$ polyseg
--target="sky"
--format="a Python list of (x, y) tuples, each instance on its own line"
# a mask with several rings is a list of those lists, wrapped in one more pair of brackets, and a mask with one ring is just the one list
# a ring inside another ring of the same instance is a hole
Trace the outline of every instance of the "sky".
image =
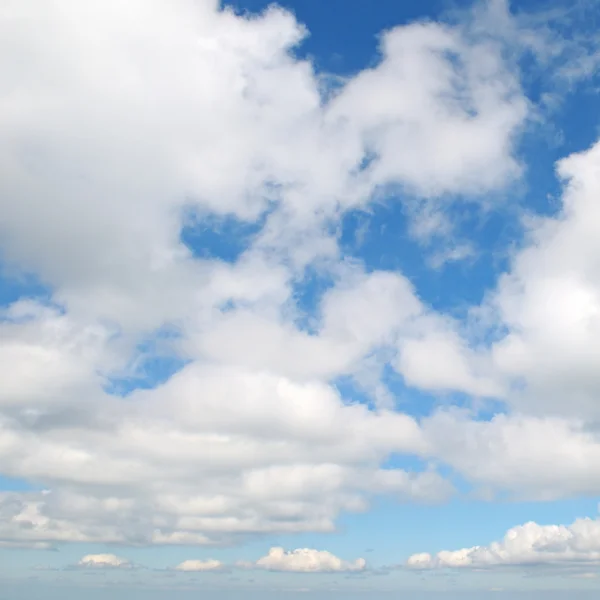
[(599, 6), (591, 0), (474, 0), (319, 0), (232, 0), (6, 0), (0, 4), (0, 600), (65, 600), (291, 598), (531, 599), (586, 600), (600, 591), (600, 76)]

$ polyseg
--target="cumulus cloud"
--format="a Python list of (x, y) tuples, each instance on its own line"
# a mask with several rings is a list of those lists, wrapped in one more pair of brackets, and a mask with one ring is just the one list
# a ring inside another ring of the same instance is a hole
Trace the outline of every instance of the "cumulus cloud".
[(419, 569), (446, 568), (490, 568), (504, 566), (537, 566), (546, 565), (556, 567), (570, 567), (580, 564), (600, 564), (600, 520), (587, 518), (577, 520), (570, 525), (540, 525), (532, 521), (508, 530), (502, 541), (492, 543), (488, 546), (478, 546), (452, 551), (442, 551), (434, 555), (424, 553), (411, 555), (405, 564), (410, 568)]
[[(472, 481), (546, 495), (598, 490), (596, 438), (575, 420), (546, 420), (517, 415), (483, 424), (443, 413), (422, 422), (398, 411), (379, 376), (387, 366), (397, 370), (409, 387), (507, 398), (516, 381), (527, 380), (526, 393), (509, 396), (513, 407), (557, 406), (559, 393), (575, 390), (570, 406), (593, 413), (596, 292), (593, 263), (597, 149), (565, 161), (560, 171), (568, 180), (564, 214), (531, 227), (536, 243), (515, 257), (510, 273), (491, 295), (489, 308), (509, 333), (491, 348), (472, 347), (459, 322), (426, 306), (404, 274), (375, 271), (341, 260), (336, 228), (347, 211), (367, 207), (389, 189), (419, 198), (410, 216), (434, 215), (453, 196), (476, 198), (511, 183), (522, 171), (513, 146), (530, 110), (512, 64), (506, 63), (501, 44), (460, 24), (423, 23), (393, 28), (381, 37), (381, 60), (323, 95), (323, 78), (292, 52), (307, 33), (290, 12), (274, 7), (251, 19), (220, 9), (213, 0), (131, 1), (24, 0), (10, 3), (0, 23), (1, 123), (0, 156), (0, 250), (4, 263), (20, 273), (33, 273), (49, 291), (50, 300), (18, 300), (0, 312), (0, 462), (3, 474), (35, 483), (46, 491), (0, 492), (0, 544), (44, 547), (63, 542), (194, 545), (236, 542), (248, 535), (333, 531), (340, 512), (365, 510), (374, 494), (388, 494), (402, 501), (433, 502), (447, 499), (454, 489), (429, 465), (423, 472), (381, 467), (392, 454), (410, 454), (427, 461), (444, 460)], [(229, 218), (257, 229), (234, 261), (200, 256), (182, 240), (182, 229)], [(157, 356), (140, 348), (157, 337), (182, 368), (158, 386), (152, 381), (122, 398), (111, 392), (113, 382), (138, 377)], [(359, 570), (365, 566), (311, 550), (275, 552), (255, 564), (264, 568)], [(309, 267), (332, 282), (315, 306), (311, 331), (298, 324), (302, 310), (297, 295)], [(375, 409), (349, 401), (333, 383), (343, 377), (353, 378), (378, 400)], [(550, 433), (559, 434), (575, 467), (549, 447)], [(522, 433), (536, 440), (535, 452), (523, 446)]]
[(270, 549), (268, 554), (253, 563), (239, 563), (239, 565), (248, 568), (254, 568), (272, 571), (281, 571), (305, 573), (346, 572), (363, 571), (366, 567), (366, 561), (362, 557), (352, 561), (346, 561), (341, 559), (329, 552), (306, 548), (287, 551), (280, 547), (275, 547)]
[(132, 567), (132, 563), (126, 559), (117, 556), (113, 554), (92, 554), (83, 556), (77, 564), (78, 567), (82, 568), (117, 569), (130, 568)]
[[(114, 0), (82, 6), (69, 0), (48, 6), (38, 0), (27, 0), (7, 13), (1, 56), (22, 56), (18, 70), (7, 58), (2, 66), (7, 88), (13, 91), (3, 109), (2, 232), (4, 257), (56, 286), (56, 296), (75, 312), (117, 320), (127, 329), (153, 326), (157, 321), (182, 317), (182, 311), (193, 310), (197, 287), (207, 276), (205, 265), (192, 262), (179, 238), (182, 210), (256, 220), (272, 202), (278, 207), (268, 218), (257, 245), (281, 251), (300, 266), (320, 255), (331, 256), (337, 246), (322, 227), (343, 210), (367, 204), (375, 188), (390, 183), (404, 184), (428, 196), (496, 188), (516, 174), (511, 142), (526, 116), (526, 105), (517, 80), (503, 64), (501, 52), (492, 45), (464, 38), (461, 29), (434, 24), (397, 27), (383, 36), (381, 64), (356, 76), (326, 103), (311, 63), (294, 59), (289, 52), (306, 34), (291, 14), (275, 7), (250, 20), (218, 9), (213, 1), (132, 2), (126, 11)], [(368, 169), (358, 169), (366, 155), (376, 157)], [(143, 302), (151, 288), (154, 302)]]
[(600, 301), (600, 281), (597, 275), (598, 228), (599, 216), (596, 198), (600, 190), (597, 172), (600, 162), (600, 144), (596, 144), (587, 151), (572, 155), (558, 163), (558, 173), (564, 183), (561, 212), (553, 217), (533, 219), (528, 224), (530, 243), (515, 255), (510, 272), (501, 279), (498, 289), (490, 300), (500, 322), (507, 332), (493, 347), (493, 359), (499, 370), (519, 386), (509, 400), (514, 407), (532, 413), (597, 419), (599, 415), (596, 399), (600, 388), (596, 359), (598, 352)]
[(184, 561), (176, 566), (173, 570), (184, 572), (204, 572), (221, 570), (224, 566), (222, 562), (214, 559), (200, 560), (189, 559)]
[(600, 458), (600, 440), (596, 432), (582, 419), (569, 419), (519, 414), (498, 414), (488, 421), (475, 420), (467, 413), (455, 410), (437, 412), (423, 421), (422, 425), (426, 438), (431, 441), (432, 451), (479, 488), (493, 493), (507, 490), (515, 500), (553, 500), (580, 495), (594, 495), (600, 487), (600, 470), (597, 463)]

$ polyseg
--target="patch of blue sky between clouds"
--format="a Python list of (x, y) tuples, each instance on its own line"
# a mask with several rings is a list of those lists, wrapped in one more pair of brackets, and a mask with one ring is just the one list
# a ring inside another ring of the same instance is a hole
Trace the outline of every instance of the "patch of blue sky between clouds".
[[(300, 59), (310, 59), (318, 72), (334, 73), (343, 77), (350, 76), (365, 68), (373, 67), (379, 60), (378, 46), (381, 32), (400, 25), (423, 19), (436, 17), (445, 6), (444, 0), (423, 0), (408, 2), (398, 2), (398, 0), (377, 0), (377, 5), (366, 11), (364, 0), (328, 0), (324, 3), (313, 0), (280, 0), (277, 4), (295, 14), (298, 22), (308, 24), (310, 34), (294, 52)], [(225, 0), (221, 5), (232, 8), (241, 13), (259, 14), (274, 3), (270, 0)]]
[(564, 157), (592, 146), (600, 134), (600, 116), (597, 112), (597, 86), (586, 82), (571, 92), (567, 103), (560, 97), (556, 106), (542, 107), (536, 120), (530, 126), (530, 131), (523, 136), (518, 149), (519, 154), (527, 165), (520, 187), (516, 191), (518, 198), (514, 206), (520, 210), (519, 215), (523, 217), (523, 213), (549, 217), (556, 216), (561, 208), (561, 182), (556, 175), (556, 163)]
[(388, 456), (385, 461), (381, 464), (381, 468), (385, 470), (404, 470), (413, 473), (418, 473), (427, 471), (429, 467), (427, 460), (414, 455), (394, 453)]
[(234, 264), (247, 249), (256, 235), (260, 232), (264, 224), (265, 215), (255, 222), (242, 221), (231, 215), (222, 216), (214, 215), (188, 215), (185, 219), (181, 230), (180, 239), (192, 253), (194, 257), (201, 259), (215, 259)]
[[(478, 421), (490, 421), (496, 415), (509, 413), (508, 407), (501, 399), (474, 397), (468, 394), (451, 390), (422, 390), (406, 384), (403, 376), (394, 369), (390, 361), (386, 361), (381, 367), (381, 373), (378, 381), (387, 398), (392, 400), (394, 406), (388, 407), (410, 415), (418, 419), (428, 417), (437, 411), (451, 408), (468, 412), (471, 419)], [(338, 391), (344, 402), (348, 404), (363, 404), (373, 411), (380, 407), (380, 401), (373, 389), (365, 386), (352, 373), (335, 378), (331, 383)]]
[(15, 302), (28, 299), (38, 301), (44, 304), (51, 303), (52, 293), (51, 289), (43, 284), (35, 275), (22, 272), (14, 269), (0, 262), (0, 308), (9, 306)]
[(331, 383), (335, 387), (345, 403), (348, 404), (362, 404), (368, 407), (369, 409), (374, 410), (376, 406), (375, 400), (371, 394), (350, 375), (344, 375), (334, 379)]
[(455, 405), (454, 402), (461, 399), (461, 409), (470, 406), (470, 398), (465, 395), (457, 394), (453, 392), (439, 391), (425, 391), (406, 385), (403, 376), (393, 369), (392, 365), (386, 364), (383, 369), (381, 381), (387, 388), (395, 400), (395, 408), (416, 418), (421, 418), (429, 416), (436, 410), (449, 406)]
[(38, 491), (44, 488), (33, 483), (20, 478), (16, 478), (0, 475), (0, 492), (21, 492)]
[(129, 362), (124, 368), (122, 373), (109, 375), (108, 380), (104, 388), (108, 394), (125, 397), (139, 389), (152, 389), (164, 383), (188, 364), (188, 360), (178, 355), (174, 346), (179, 338), (179, 333), (169, 328), (162, 328), (138, 344), (134, 353)]
[[(426, 244), (409, 233), (410, 220), (400, 198), (390, 198), (383, 202), (374, 204), (370, 211), (352, 211), (345, 215), (342, 222), (340, 241), (341, 251), (345, 257), (360, 260), (364, 265), (367, 272), (382, 270), (402, 273), (411, 281), (422, 301), (436, 310), (444, 312), (455, 311), (470, 305), (477, 305), (495, 282), (497, 269), (506, 263), (512, 233), (516, 227), (516, 222), (509, 222), (506, 215), (499, 212), (482, 213), (473, 208), (466, 208), (458, 214), (458, 208), (448, 212), (448, 217), (453, 219), (456, 240), (473, 248), (473, 255), (453, 260), (451, 255), (453, 248), (446, 239), (430, 239)], [(435, 267), (432, 262), (445, 253), (449, 254), (449, 260), (443, 260)]]
[(292, 291), (291, 295), (294, 303), (294, 324), (300, 330), (310, 334), (317, 334), (320, 327), (320, 305), (325, 293), (335, 285), (335, 277), (330, 273), (313, 266), (308, 266), (304, 271), (301, 278), (292, 281)]

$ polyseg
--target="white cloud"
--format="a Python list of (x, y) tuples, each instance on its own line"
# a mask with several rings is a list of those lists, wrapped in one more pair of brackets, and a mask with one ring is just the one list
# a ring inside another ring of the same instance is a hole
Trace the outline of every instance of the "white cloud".
[(578, 564), (600, 564), (600, 521), (596, 519), (578, 519), (570, 525), (541, 525), (531, 522), (510, 529), (501, 542), (494, 542), (488, 546), (477, 546), (454, 551), (442, 551), (433, 556), (427, 553), (415, 554), (408, 558), (406, 565), (410, 568), (420, 569), (441, 568), (490, 568), (504, 566), (525, 566), (548, 565), (555, 567), (572, 567)]
[[(585, 151), (571, 155), (557, 163), (557, 172), (563, 183), (562, 204), (559, 213), (549, 217), (525, 217), (526, 235), (523, 245), (513, 253), (508, 271), (500, 277), (496, 288), (489, 293), (481, 306), (474, 308), (467, 326), (458, 327), (454, 321), (425, 313), (419, 317), (413, 335), (399, 338), (399, 352), (394, 365), (410, 385), (429, 390), (457, 390), (471, 395), (496, 397), (506, 401), (511, 410), (528, 415), (562, 417), (568, 420), (589, 419), (595, 422), (600, 414), (596, 400), (600, 387), (596, 358), (600, 350), (600, 278), (596, 256), (599, 252), (599, 213), (596, 199), (600, 191), (600, 182), (597, 173), (600, 163), (600, 142)], [(493, 341), (485, 343), (478, 341), (487, 338)]]
[(515, 255), (510, 272), (501, 279), (498, 289), (490, 300), (501, 326), (507, 329), (507, 334), (493, 346), (492, 355), (497, 369), (513, 382), (516, 388), (509, 400), (513, 407), (532, 413), (596, 419), (599, 414), (596, 399), (600, 389), (596, 358), (600, 349), (598, 345), (600, 326), (600, 282), (596, 257), (599, 250), (599, 213), (596, 199), (600, 189), (597, 173), (600, 162), (600, 145), (596, 144), (587, 151), (571, 156), (558, 163), (558, 172), (564, 181), (562, 210), (557, 216), (530, 220), (529, 226), (529, 244)]
[(481, 356), (468, 345), (457, 330), (456, 325), (451, 319), (444, 319), (434, 314), (424, 314), (412, 327), (412, 334), (400, 338), (398, 343), (399, 351), (394, 367), (404, 376), (405, 381), (412, 386), (428, 390), (441, 391), (458, 390), (476, 396), (498, 397), (504, 395), (503, 382), (494, 371), (492, 363), (486, 355)]
[[(387, 409), (372, 411), (343, 399), (330, 382), (343, 375), (359, 376), (372, 393), (387, 397), (382, 385), (363, 376), (371, 365), (381, 370), (380, 351), (400, 356), (394, 363), (410, 384), (432, 389), (460, 387), (477, 394), (494, 394), (498, 385), (485, 362), (464, 346), (451, 320), (433, 315), (404, 276), (339, 266), (335, 226), (344, 211), (365, 206), (387, 185), (399, 185), (435, 203), (453, 194), (473, 194), (501, 188), (520, 173), (511, 148), (528, 110), (517, 80), (498, 49), (483, 38), (474, 40), (461, 28), (430, 24), (395, 28), (383, 37), (383, 62), (352, 77), (326, 102), (319, 93), (321, 82), (310, 63), (296, 59), (289, 50), (306, 34), (290, 13), (274, 8), (251, 20), (217, 9), (216, 1), (58, 1), (25, 0), (11, 4), (0, 24), (0, 71), (4, 96), (0, 113), (0, 250), (7, 265), (35, 274), (52, 289), (53, 309), (34, 302), (17, 302), (0, 315), (0, 459), (3, 474), (31, 481), (51, 491), (0, 493), (0, 543), (39, 546), (63, 542), (191, 545), (234, 542), (247, 535), (333, 530), (340, 511), (364, 510), (374, 493), (391, 494), (404, 501), (438, 501), (451, 494), (451, 486), (432, 470), (416, 473), (380, 468), (391, 453), (433, 457), (440, 448), (410, 416)], [(266, 223), (235, 263), (195, 258), (179, 239), (185, 213), (255, 220), (269, 207)], [(138, 345), (165, 326), (178, 332), (166, 348), (188, 364), (163, 385), (118, 399), (104, 390), (111, 377), (127, 377), (144, 369)], [(307, 263), (334, 276), (335, 284), (320, 304), (316, 333), (309, 334), (296, 327), (293, 288)], [(423, 364), (429, 347), (442, 363), (429, 374)], [(366, 170), (357, 169), (367, 153), (378, 155)]]
[(5, 383), (0, 391), (0, 405), (7, 408), (19, 406), (39, 409), (49, 403), (55, 404), (70, 403), (75, 396), (96, 395), (102, 382), (101, 371), (110, 371), (118, 364), (107, 351), (107, 341), (113, 333), (110, 328), (94, 323), (80, 326), (68, 316), (34, 302), (25, 300), (14, 303), (0, 316), (0, 375)]
[(240, 563), (240, 566), (276, 571), (282, 571), (308, 573), (329, 572), (350, 572), (361, 571), (366, 568), (366, 561), (362, 557), (352, 561), (345, 561), (327, 551), (322, 551), (306, 548), (287, 551), (280, 547), (275, 547), (270, 549), (267, 555), (259, 559), (254, 563)]
[(469, 415), (458, 411), (439, 412), (424, 420), (423, 429), (426, 439), (430, 442), (433, 454), (455, 469), (476, 486), (493, 494), (500, 491), (508, 491), (516, 500), (552, 500), (582, 495), (595, 495), (600, 488), (600, 441), (596, 433), (581, 420), (570, 420), (554, 417), (539, 417), (516, 414), (510, 415), (496, 415), (489, 421), (472, 420)]
[(190, 365), (157, 390), (135, 392), (125, 404), (120, 398), (98, 396), (103, 411), (94, 403), (75, 406), (44, 408), (2, 421), (3, 435), (0, 446), (5, 474), (45, 483), (52, 493), (17, 493), (0, 495), (0, 539), (35, 542), (72, 541), (114, 543), (196, 544), (232, 540), (234, 536), (267, 532), (330, 531), (340, 510), (362, 510), (372, 493), (390, 493), (402, 499), (434, 501), (446, 497), (452, 488), (434, 473), (410, 474), (400, 471), (381, 476), (377, 467), (389, 452), (423, 452), (427, 447), (413, 418), (387, 411), (372, 413), (363, 406), (345, 406), (335, 391), (324, 383), (297, 383), (283, 377), (236, 367), (204, 367)]
[[(7, 84), (14, 93), (3, 107), (2, 232), (4, 255), (57, 287), (57, 295), (72, 310), (119, 320), (122, 327), (150, 327), (158, 321), (180, 317), (205, 277), (205, 266), (192, 262), (179, 242), (180, 212), (184, 207), (254, 219), (275, 193), (281, 204), (268, 221), (260, 243), (309, 258), (312, 252), (330, 254), (336, 247), (318, 242), (328, 237), (320, 225), (343, 209), (366, 203), (374, 187), (393, 180), (431, 195), (487, 189), (502, 185), (517, 169), (510, 142), (525, 117), (525, 105), (516, 80), (503, 66), (500, 53), (491, 45), (462, 39), (460, 30), (432, 24), (396, 28), (384, 36), (384, 62), (352, 79), (328, 104), (320, 101), (319, 82), (308, 63), (292, 58), (287, 51), (305, 35), (290, 14), (275, 8), (252, 21), (214, 10), (215, 2), (131, 2), (126, 10), (115, 0), (82, 6), (69, 0), (48, 6), (38, 0), (26, 0), (3, 21), (1, 56), (21, 56), (18, 70), (10, 60), (1, 66)], [(368, 172), (355, 174), (366, 149), (380, 155)], [(445, 51), (457, 53), (461, 61), (448, 61)], [(152, 289), (153, 303), (144, 301)]]
[(224, 567), (223, 563), (215, 559), (199, 560), (190, 559), (184, 561), (175, 567), (175, 570), (185, 572), (204, 572), (220, 570)]
[(91, 555), (86, 555), (78, 562), (77, 566), (84, 568), (113, 568), (117, 569), (124, 568), (131, 568), (132, 566), (131, 562), (123, 558), (121, 558), (113, 554), (89, 554)]
[[(351, 81), (333, 105), (334, 114), (346, 117), (361, 134), (372, 151), (379, 155), (372, 168), (373, 178), (382, 183), (402, 183), (421, 196), (436, 196), (446, 193), (470, 193), (497, 188), (519, 173), (519, 166), (509, 154), (513, 136), (525, 117), (527, 108), (517, 80), (506, 68), (496, 47), (484, 39), (473, 45), (461, 35), (462, 31), (433, 23), (426, 23), (393, 29), (383, 36), (381, 47), (384, 60), (374, 69), (366, 70)], [(457, 61), (447, 60), (450, 53), (456, 55)], [(466, 96), (460, 93), (460, 88), (468, 90)]]

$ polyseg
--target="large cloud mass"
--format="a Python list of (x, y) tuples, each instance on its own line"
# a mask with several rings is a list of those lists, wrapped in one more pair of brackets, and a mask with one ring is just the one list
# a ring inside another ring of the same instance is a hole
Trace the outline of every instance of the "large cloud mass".
[[(336, 377), (365, 372), (365, 359), (381, 348), (405, 344), (401, 368), (416, 374), (419, 359), (408, 340), (426, 331), (443, 344), (444, 357), (465, 363), (460, 379), (480, 391), (496, 389), (488, 374), (467, 364), (452, 322), (430, 315), (402, 274), (363, 273), (360, 265), (336, 266), (338, 247), (329, 225), (345, 210), (366, 205), (377, 187), (398, 184), (426, 197), (490, 189), (504, 184), (520, 170), (511, 153), (511, 139), (524, 117), (526, 104), (495, 46), (468, 38), (460, 29), (434, 24), (397, 28), (384, 36), (381, 64), (355, 76), (325, 102), (321, 82), (309, 62), (296, 59), (290, 51), (306, 33), (290, 14), (275, 8), (251, 20), (217, 8), (214, 2), (58, 2), (10, 2), (4, 9), (0, 50), (3, 77), (0, 206), (2, 252), (6, 265), (33, 273), (53, 291), (51, 304), (22, 299), (5, 308), (1, 324), (0, 458), (4, 474), (28, 480), (46, 491), (2, 493), (0, 538), (9, 543), (47, 544), (70, 541), (118, 543), (204, 544), (253, 533), (331, 530), (340, 510), (361, 510), (372, 493), (388, 493), (404, 500), (430, 501), (446, 498), (452, 487), (433, 471), (418, 473), (379, 469), (390, 452), (427, 454), (430, 446), (412, 417), (347, 403), (329, 383)], [(262, 229), (235, 263), (196, 257), (180, 239), (181, 227), (213, 214), (253, 221), (265, 213)], [(322, 300), (319, 330), (310, 334), (296, 326), (293, 288), (306, 265), (326, 260), (336, 284)], [(110, 394), (113, 381), (143, 378), (149, 357), (139, 345), (167, 328), (176, 335), (161, 336), (160, 352), (178, 356), (186, 366), (164, 385), (123, 398)], [(360, 167), (367, 155), (375, 157), (366, 168)]]
[[(333, 530), (340, 511), (364, 511), (372, 495), (387, 494), (401, 501), (436, 502), (453, 494), (452, 485), (435, 470), (440, 459), (478, 486), (545, 498), (600, 490), (597, 438), (578, 417), (597, 417), (593, 401), (599, 379), (593, 363), (599, 279), (594, 261), (598, 149), (567, 159), (559, 168), (567, 182), (564, 214), (531, 226), (533, 242), (515, 257), (510, 271), (482, 306), (505, 336), (491, 345), (473, 344), (468, 326), (427, 306), (403, 273), (367, 270), (359, 261), (343, 260), (338, 244), (340, 218), (351, 209), (366, 208), (388, 190), (405, 200), (418, 235), (425, 236), (452, 197), (479, 198), (512, 182), (522, 171), (513, 146), (530, 106), (499, 41), (466, 25), (417, 24), (390, 29), (381, 39), (381, 61), (329, 89), (326, 78), (293, 51), (307, 33), (291, 14), (275, 7), (253, 18), (236, 15), (208, 0), (52, 1), (21, 0), (4, 4), (0, 21), (0, 252), (7, 274), (36, 276), (49, 294), (5, 303), (0, 312), (0, 462), (3, 475), (32, 483), (30, 492), (0, 492), (0, 543), (44, 547), (63, 542), (131, 544), (230, 544), (247, 535)], [(505, 400), (513, 412), (484, 423), (450, 410), (420, 420), (401, 412), (381, 376), (388, 367), (402, 376), (406, 385), (437, 393), (452, 391)], [(246, 225), (254, 232), (234, 259), (217, 258), (185, 242), (185, 231), (219, 230), (226, 221)], [(283, 555), (278, 549), (257, 566), (291, 570), (352, 570), (364, 567), (311, 551)], [(332, 282), (307, 315), (298, 291), (314, 271)], [(411, 454), (429, 463), (422, 472), (390, 467), (389, 456)], [(373, 402), (353, 403), (334, 383), (351, 378)], [(577, 463), (570, 467), (552, 453), (548, 433), (555, 433)], [(178, 373), (158, 376), (166, 357), (177, 362)], [(573, 402), (559, 402), (569, 392)]]

